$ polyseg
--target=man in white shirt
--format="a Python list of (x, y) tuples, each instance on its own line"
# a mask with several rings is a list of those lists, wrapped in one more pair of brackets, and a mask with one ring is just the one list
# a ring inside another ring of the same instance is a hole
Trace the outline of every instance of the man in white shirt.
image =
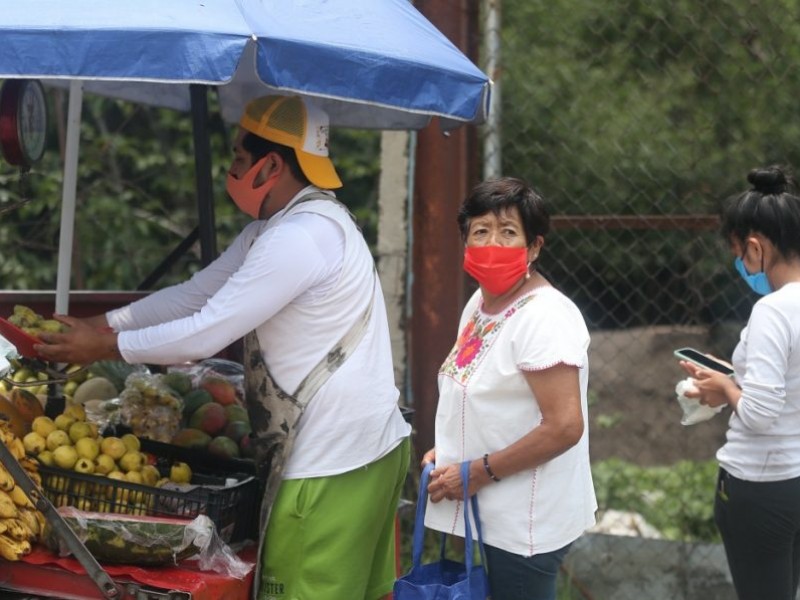
[[(210, 357), (242, 337), (252, 342), (253, 353), (245, 356), (246, 367), (260, 367), (278, 396), (300, 398), (312, 372), (319, 383), (304, 410), (289, 418), (290, 439), (286, 456), (272, 465), (272, 479), (283, 479), (273, 505), (262, 508), (261, 550), (255, 588), (256, 598), (377, 599), (390, 595), (394, 578), (394, 513), (408, 465), (410, 428), (398, 410), (384, 300), (368, 247), (350, 215), (330, 191), (342, 185), (328, 154), (328, 117), (322, 110), (298, 97), (268, 96), (249, 103), (242, 118), (227, 182), (228, 192), (241, 210), (255, 218), (217, 260), (185, 282), (157, 292), (130, 305), (90, 319), (57, 317), (71, 328), (67, 333), (44, 336), (38, 352), (49, 360), (84, 364), (103, 359), (122, 359), (130, 363), (170, 364)], [(272, 397), (247, 398), (256, 434), (281, 414)], [(266, 385), (250, 380), (247, 389), (257, 394)], [(328, 371), (317, 377), (320, 365)]]

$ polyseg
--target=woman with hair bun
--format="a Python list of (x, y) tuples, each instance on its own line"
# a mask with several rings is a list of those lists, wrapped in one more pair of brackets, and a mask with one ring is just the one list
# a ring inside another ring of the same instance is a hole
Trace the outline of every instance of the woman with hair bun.
[(800, 577), (800, 198), (794, 193), (794, 180), (786, 169), (774, 166), (751, 171), (747, 178), (753, 188), (729, 199), (722, 212), (722, 233), (732, 250), (736, 270), (754, 292), (762, 296), (756, 303), (732, 356), (733, 378), (682, 360), (680, 364), (695, 381), (697, 392), (690, 394), (709, 406), (728, 404), (733, 408), (725, 443), (716, 454), (720, 465), (715, 501), (715, 520), (723, 540), (738, 600), (794, 600)]

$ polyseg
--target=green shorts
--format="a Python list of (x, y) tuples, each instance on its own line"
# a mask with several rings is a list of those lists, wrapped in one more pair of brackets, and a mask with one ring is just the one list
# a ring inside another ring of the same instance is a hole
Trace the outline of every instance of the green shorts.
[(391, 593), (395, 579), (395, 515), (410, 459), (410, 442), (407, 437), (400, 445), (380, 459), (366, 466), (335, 476), (283, 481), (273, 506), (265, 540), (258, 600), (376, 600)]

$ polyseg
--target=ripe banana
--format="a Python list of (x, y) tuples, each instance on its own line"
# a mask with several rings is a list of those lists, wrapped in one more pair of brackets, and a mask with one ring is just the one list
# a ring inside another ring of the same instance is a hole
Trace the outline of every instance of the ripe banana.
[[(5, 466), (0, 463), (0, 557), (9, 560), (17, 560), (31, 551), (31, 544), (42, 536), (46, 522), (43, 514), (35, 509), (34, 505), (22, 488), (18, 486)], [(13, 457), (17, 460), (31, 480), (41, 488), (41, 477), (38, 471), (38, 462), (24, 455), (25, 450), (21, 439), (15, 436), (10, 429), (7, 421), (0, 420), (0, 442), (5, 444)]]
[(14, 458), (18, 460), (25, 458), (26, 452), (22, 441), (19, 437), (14, 436), (12, 440), (6, 444)]
[(37, 511), (33, 509), (24, 509), (19, 511), (18, 519), (22, 521), (31, 534), (31, 539), (38, 539), (42, 531), (42, 525), (39, 519), (36, 515)]
[(19, 507), (33, 507), (32, 503), (24, 491), (20, 487), (16, 486), (8, 493), (15, 505)]
[(9, 473), (1, 463), (0, 466), (0, 490), (4, 491), (9, 492), (14, 488), (15, 484), (13, 477)]
[(10, 518), (8, 519), (4, 519), (3, 521), (7, 527), (7, 529), (4, 535), (18, 541), (28, 540), (34, 537), (32, 531), (30, 531), (24, 521), (14, 518)]
[(11, 497), (4, 491), (0, 491), (0, 518), (12, 518), (17, 516), (17, 508)]
[(31, 547), (30, 542), (26, 540), (20, 541), (13, 540), (3, 535), (0, 538), (0, 557), (10, 561), (15, 561), (28, 554), (31, 552)]

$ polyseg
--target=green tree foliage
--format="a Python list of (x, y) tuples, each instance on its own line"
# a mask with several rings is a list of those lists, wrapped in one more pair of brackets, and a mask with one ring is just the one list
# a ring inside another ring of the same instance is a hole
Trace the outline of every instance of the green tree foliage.
[[(755, 4), (747, 0), (614, 0), (600, 3), (589, 0), (569, 0), (553, 3), (507, 0), (503, 4), (503, 172), (528, 178), (551, 200), (556, 214), (589, 215), (681, 215), (716, 212), (720, 200), (746, 187), (745, 175), (752, 167), (773, 163), (800, 164), (794, 92), (800, 83), (795, 57), (800, 24), (797, 0), (776, 0)], [(595, 231), (565, 230), (554, 236), (544, 267), (585, 308), (591, 321), (603, 327), (743, 317), (751, 301), (739, 302), (725, 247), (712, 232), (632, 230), (615, 229)]]
[[(71, 290), (134, 290), (198, 224), (191, 119), (189, 114), (86, 95), (84, 100), (80, 149), (76, 217)], [(51, 289), (55, 288), (61, 207), (63, 127), (58, 118), (66, 112), (66, 97), (61, 91), (48, 91), (51, 125), (45, 157), (24, 177), (4, 162), (0, 166), (0, 212), (0, 247), (0, 276), (4, 289)], [(374, 132), (333, 130), (331, 152), (346, 186), (338, 195), (353, 210), (371, 242), (375, 243), (379, 135)], [(212, 176), (218, 249), (224, 249), (249, 219), (237, 210), (224, 191), (235, 127), (220, 121), (213, 94), (209, 94), (212, 155)], [(182, 281), (200, 267), (198, 243), (155, 286)], [(30, 200), (19, 208), (11, 208), (24, 199)]]

